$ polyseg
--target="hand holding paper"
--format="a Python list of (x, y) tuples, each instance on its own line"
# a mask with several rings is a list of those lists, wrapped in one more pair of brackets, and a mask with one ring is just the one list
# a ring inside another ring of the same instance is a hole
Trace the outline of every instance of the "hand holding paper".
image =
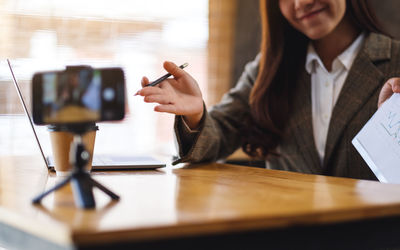
[(381, 182), (394, 183), (400, 183), (400, 94), (394, 93), (389, 99), (384, 102), (378, 110), (355, 137), (352, 141), (353, 144), (376, 176)]

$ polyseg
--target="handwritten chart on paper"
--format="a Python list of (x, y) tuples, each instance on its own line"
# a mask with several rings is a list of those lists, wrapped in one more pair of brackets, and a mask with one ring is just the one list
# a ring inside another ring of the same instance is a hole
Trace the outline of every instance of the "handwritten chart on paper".
[(374, 173), (381, 182), (394, 183), (400, 183), (400, 94), (395, 94), (387, 100), (365, 125), (352, 141), (352, 143)]

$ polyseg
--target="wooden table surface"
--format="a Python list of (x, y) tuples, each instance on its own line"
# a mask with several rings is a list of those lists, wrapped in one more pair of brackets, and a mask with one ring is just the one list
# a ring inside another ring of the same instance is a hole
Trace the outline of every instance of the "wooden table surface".
[(310, 175), (222, 164), (211, 164), (171, 167), (156, 170), (94, 172), (93, 177), (107, 187), (121, 196), (120, 202), (113, 202), (105, 195), (99, 191), (95, 192), (97, 207), (92, 210), (84, 210), (76, 208), (70, 186), (48, 196), (42, 201), (42, 205), (32, 205), (31, 200), (34, 196), (51, 187), (59, 180), (53, 173), (48, 173), (40, 157), (2, 156), (0, 160), (0, 223), (10, 226), (59, 245), (86, 245), (124, 241), (129, 241), (219, 233), (285, 227), (296, 225), (320, 224), (400, 215), (400, 186), (368, 181)]

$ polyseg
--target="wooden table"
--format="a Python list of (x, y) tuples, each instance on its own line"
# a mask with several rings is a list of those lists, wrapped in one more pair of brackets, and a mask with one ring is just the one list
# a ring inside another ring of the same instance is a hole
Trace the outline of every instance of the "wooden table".
[(0, 245), (29, 249), (112, 248), (123, 248), (133, 246), (146, 249), (164, 248), (168, 246), (180, 249), (213, 248), (218, 242), (235, 249), (249, 249), (260, 244), (265, 250), (266, 244), (274, 249), (293, 249), (294, 245), (312, 249), (335, 249), (342, 244), (348, 247), (379, 246), (399, 244), (400, 186), (368, 181), (310, 175), (222, 164), (211, 164), (171, 167), (157, 170), (94, 172), (94, 178), (122, 197), (119, 202), (113, 202), (100, 191), (95, 192), (97, 207), (92, 210), (82, 210), (75, 207), (71, 188), (67, 187), (45, 198), (40, 206), (31, 205), (31, 200), (35, 195), (53, 186), (58, 180), (54, 174), (48, 173), (40, 157), (2, 156), (0, 162)]

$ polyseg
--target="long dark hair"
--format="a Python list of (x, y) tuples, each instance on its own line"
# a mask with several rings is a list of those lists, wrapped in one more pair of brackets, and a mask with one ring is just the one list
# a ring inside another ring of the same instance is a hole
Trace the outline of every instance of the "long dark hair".
[[(276, 154), (275, 150), (280, 141), (291, 110), (291, 103), (290, 103), (293, 86), (305, 62), (306, 50), (309, 40), (306, 36), (292, 27), (283, 16), (279, 8), (279, 0), (260, 0), (260, 10), (262, 26), (261, 56), (258, 75), (250, 96), (251, 117), (244, 132), (245, 134), (242, 148), (249, 156), (266, 158), (267, 156)], [(351, 18), (353, 22), (360, 30), (387, 34), (382, 28), (367, 0), (346, 0), (347, 13)]]

